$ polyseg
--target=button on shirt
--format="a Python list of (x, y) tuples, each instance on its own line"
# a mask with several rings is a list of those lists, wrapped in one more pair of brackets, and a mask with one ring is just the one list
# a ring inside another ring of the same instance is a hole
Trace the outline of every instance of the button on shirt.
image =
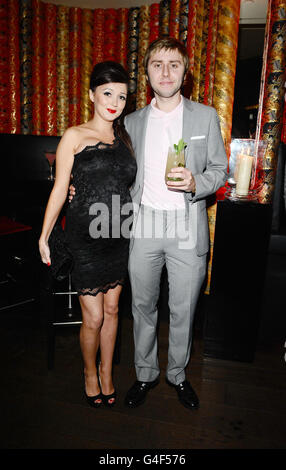
[(182, 97), (179, 105), (173, 110), (167, 113), (155, 107), (156, 101), (154, 97), (151, 102), (151, 109), (148, 120), (146, 132), (145, 145), (144, 178), (144, 185), (142, 199), (142, 204), (157, 209), (164, 210), (185, 209), (184, 191), (169, 190), (165, 182), (165, 173), (168, 151), (169, 147), (173, 147), (182, 138), (183, 118), (183, 102)]

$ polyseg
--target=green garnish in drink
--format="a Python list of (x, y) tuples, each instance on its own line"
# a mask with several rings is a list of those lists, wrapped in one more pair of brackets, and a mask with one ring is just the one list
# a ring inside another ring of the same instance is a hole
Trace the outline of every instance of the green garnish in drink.
[(171, 177), (167, 176), (167, 175), (172, 167), (185, 167), (184, 154), (184, 150), (187, 145), (183, 140), (182, 138), (177, 142), (179, 143), (173, 145), (174, 149), (168, 156), (167, 166), (166, 173), (166, 180), (169, 181), (182, 181), (182, 178), (178, 177)]
[(176, 146), (176, 144), (174, 144), (174, 148), (177, 155), (181, 153), (187, 145), (183, 140), (182, 138), (181, 138)]

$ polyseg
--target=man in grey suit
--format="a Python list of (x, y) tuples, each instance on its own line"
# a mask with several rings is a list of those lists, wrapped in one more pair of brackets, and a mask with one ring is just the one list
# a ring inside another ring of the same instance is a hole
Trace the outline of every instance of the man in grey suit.
[[(190, 357), (193, 319), (198, 298), (206, 272), (206, 258), (209, 247), (209, 237), (206, 207), (206, 197), (215, 192), (226, 182), (227, 160), (222, 139), (218, 117), (214, 108), (197, 103), (183, 97), (180, 91), (189, 66), (187, 51), (183, 45), (173, 38), (155, 40), (149, 47), (145, 57), (145, 72), (155, 95), (151, 104), (125, 117), (125, 126), (131, 138), (137, 162), (137, 176), (131, 192), (135, 210), (130, 248), (129, 269), (132, 297), (132, 310), (134, 321), (135, 366), (137, 379), (126, 395), (125, 404), (130, 407), (139, 406), (145, 401), (148, 391), (158, 384), (160, 372), (157, 355), (157, 307), (162, 269), (165, 263), (168, 274), (170, 315), (168, 361), (166, 372), (167, 383), (175, 387), (180, 401), (186, 408), (193, 409), (199, 408), (199, 399), (185, 375), (185, 370)], [(177, 145), (181, 138), (186, 145), (185, 154), (185, 167), (174, 167), (169, 174), (175, 181), (165, 181), (166, 160), (169, 146)]]

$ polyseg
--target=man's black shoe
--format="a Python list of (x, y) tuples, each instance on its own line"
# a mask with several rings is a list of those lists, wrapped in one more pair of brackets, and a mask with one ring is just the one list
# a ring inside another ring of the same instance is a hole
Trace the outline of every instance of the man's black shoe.
[(177, 392), (179, 400), (186, 408), (193, 409), (198, 409), (199, 407), (199, 400), (197, 396), (190, 383), (186, 380), (181, 383), (177, 385), (173, 384), (167, 379), (166, 380), (167, 383), (175, 388)]
[(125, 398), (125, 405), (131, 408), (137, 407), (142, 404), (143, 404), (146, 398), (148, 391), (156, 386), (159, 382), (159, 378), (158, 378), (153, 381), (149, 382), (136, 381), (127, 393), (126, 397)]

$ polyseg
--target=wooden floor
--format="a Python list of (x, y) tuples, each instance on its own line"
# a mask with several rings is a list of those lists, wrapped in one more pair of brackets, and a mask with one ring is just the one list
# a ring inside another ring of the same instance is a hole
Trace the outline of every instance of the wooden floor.
[[(145, 404), (137, 409), (129, 409), (124, 406), (124, 396), (134, 380), (132, 319), (127, 301), (121, 307), (121, 352), (120, 363), (114, 366), (114, 381), (118, 394), (118, 402), (114, 409), (92, 409), (86, 404), (83, 393), (83, 381), (82, 362), (78, 339), (79, 327), (57, 328), (55, 366), (51, 371), (47, 367), (47, 341), (46, 326), (42, 312), (33, 303), (12, 309), (0, 310), (1, 339), (0, 344), (1, 371), (0, 404), (1, 408), (0, 445), (1, 449), (98, 449), (129, 450), (142, 449), (286, 449), (286, 336), (285, 294), (286, 280), (286, 238), (273, 237), (271, 246), (262, 307), (260, 335), (254, 363), (246, 363), (207, 358), (203, 355), (203, 321), (196, 321), (192, 355), (186, 373), (200, 399), (200, 410), (190, 411), (179, 403), (175, 391), (165, 383), (168, 339), (168, 316), (161, 316), (159, 332), (159, 357), (161, 368), (161, 380), (159, 385), (149, 393)], [(21, 293), (14, 287), (10, 293), (4, 283), (0, 294), (2, 305)], [(32, 283), (28, 283), (24, 294), (29, 295), (27, 290)]]
[(1, 449), (12, 449), (280, 449), (286, 449), (286, 377), (285, 348), (281, 341), (259, 347), (255, 360), (252, 364), (214, 359), (203, 357), (203, 341), (200, 328), (195, 333), (192, 358), (187, 370), (187, 375), (199, 396), (201, 405), (198, 411), (189, 411), (178, 402), (175, 391), (165, 383), (165, 371), (167, 356), (168, 324), (166, 320), (161, 321), (159, 332), (159, 355), (161, 367), (161, 382), (148, 396), (146, 403), (137, 409), (129, 409), (124, 406), (124, 395), (134, 380), (133, 355), (132, 320), (128, 314), (122, 316), (121, 360), (114, 368), (114, 381), (118, 394), (118, 403), (114, 409), (92, 409), (86, 404), (83, 393), (82, 363), (78, 340), (78, 327), (59, 328), (56, 340), (55, 368), (47, 371), (46, 334), (44, 326), (37, 318), (38, 313), (27, 307), (1, 312)]

